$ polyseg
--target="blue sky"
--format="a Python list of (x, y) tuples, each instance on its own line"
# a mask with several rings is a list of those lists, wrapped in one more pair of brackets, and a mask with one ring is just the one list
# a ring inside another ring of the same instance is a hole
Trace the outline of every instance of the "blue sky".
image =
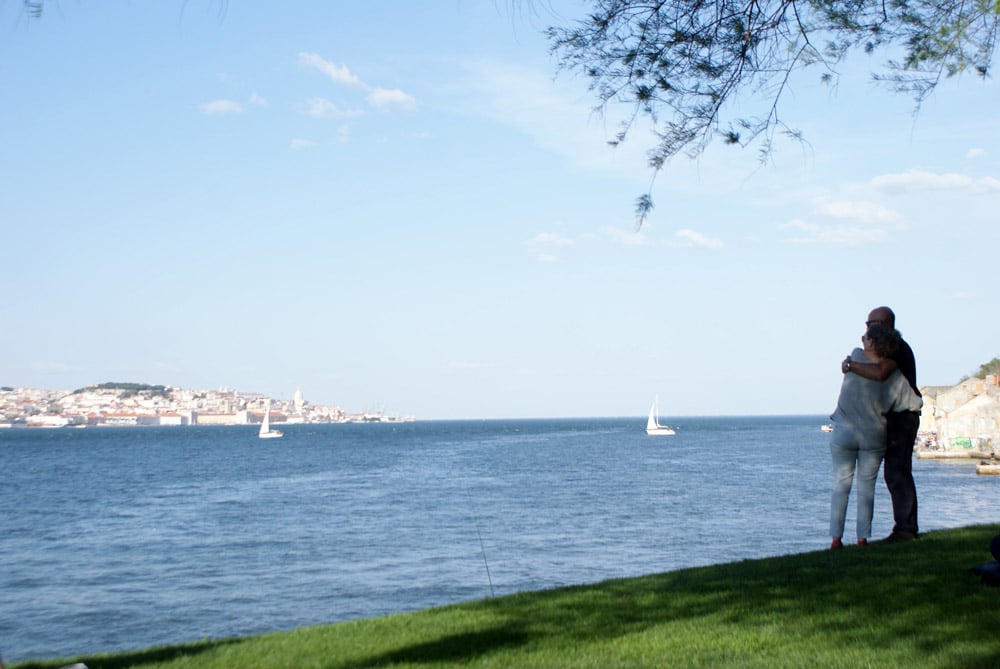
[(643, 129), (615, 151), (604, 143), (617, 132), (616, 117), (595, 117), (585, 81), (557, 71), (542, 30), (584, 15), (585, 3), (446, 2), (282, 3), (199, 0), (134, 3), (48, 2), (42, 20), (28, 21), (14, 2), (0, 5), (0, 218), (0, 279), (6, 287), (0, 341), (0, 385), (67, 389), (110, 380), (169, 384), (189, 388), (237, 388), (289, 399), (298, 387), (310, 402), (433, 418), (641, 416), (657, 393), (664, 416), (825, 413), (833, 409), (840, 383), (839, 362), (858, 342), (868, 310), (888, 303), (917, 355), (920, 384), (952, 384), (1000, 353), (996, 282), (1000, 193), (1000, 124), (998, 84), (969, 77), (946, 82), (914, 117), (912, 99), (877, 90), (866, 74), (878, 62), (854, 56), (835, 90), (818, 84), (818, 71), (797, 77), (781, 107), (782, 119), (803, 131), (808, 144), (780, 143), (770, 161), (759, 165), (755, 151), (715, 145), (697, 160), (673, 159), (654, 184), (655, 211), (640, 232), (634, 227), (633, 202), (649, 183)]

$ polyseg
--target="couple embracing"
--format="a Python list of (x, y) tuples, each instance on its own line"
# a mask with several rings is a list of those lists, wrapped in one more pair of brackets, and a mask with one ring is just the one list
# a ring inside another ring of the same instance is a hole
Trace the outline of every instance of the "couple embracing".
[(855, 348), (840, 366), (844, 376), (836, 410), (831, 416), (834, 426), (830, 444), (834, 476), (830, 518), (831, 549), (841, 549), (848, 501), (856, 469), (858, 482), (857, 501), (857, 539), (859, 545), (866, 546), (870, 537), (874, 506), (874, 492), (879, 466), (884, 462), (884, 478), (892, 499), (894, 528), (885, 541), (894, 542), (916, 538), (918, 532), (916, 491), (912, 475), (912, 453), (918, 429), (922, 400), (916, 382), (916, 366), (912, 350), (895, 329), (895, 318), (891, 308), (883, 306), (870, 311), (862, 340), (863, 348)]

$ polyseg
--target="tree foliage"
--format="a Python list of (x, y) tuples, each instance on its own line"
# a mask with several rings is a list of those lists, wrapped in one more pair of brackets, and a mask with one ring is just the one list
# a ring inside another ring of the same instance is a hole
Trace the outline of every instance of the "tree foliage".
[[(585, 74), (598, 99), (598, 111), (605, 112), (610, 103), (624, 103), (629, 111), (611, 145), (622, 143), (639, 117), (651, 119), (658, 139), (648, 155), (654, 178), (668, 160), (678, 154), (697, 156), (715, 139), (742, 146), (759, 141), (762, 159), (769, 155), (776, 134), (800, 135), (779, 115), (779, 103), (793, 72), (814, 66), (824, 82), (836, 82), (838, 64), (851, 52), (885, 53), (884, 66), (874, 76), (892, 91), (912, 94), (918, 107), (943, 78), (971, 71), (984, 78), (990, 72), (1000, 20), (1000, 0), (593, 0), (593, 12), (570, 27), (552, 27), (546, 32), (562, 68)], [(636, 201), (640, 224), (654, 205), (649, 191)], [(752, 114), (732, 112), (736, 98), (757, 103)]]
[(116, 392), (120, 398), (125, 398), (137, 395), (142, 395), (148, 397), (169, 397), (169, 392), (167, 387), (161, 384), (153, 385), (140, 383), (126, 382), (104, 382), (106, 383), (95, 384), (79, 389), (73, 391), (73, 394), (79, 394), (90, 391), (101, 390), (108, 390)]
[(982, 364), (975, 376), (976, 378), (983, 379), (990, 375), (1000, 376), (1000, 358), (993, 358), (990, 362)]

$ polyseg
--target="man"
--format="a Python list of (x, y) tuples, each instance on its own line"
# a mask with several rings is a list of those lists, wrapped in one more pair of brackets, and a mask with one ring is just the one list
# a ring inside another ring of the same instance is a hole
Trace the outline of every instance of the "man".
[[(887, 412), (887, 446), (883, 467), (883, 476), (892, 500), (894, 523), (893, 532), (883, 541), (892, 542), (907, 541), (918, 537), (917, 500), (915, 485), (912, 474), (912, 464), (913, 450), (919, 426), (920, 411)], [(842, 363), (842, 372), (857, 374), (864, 378), (881, 381), (885, 380), (895, 369), (899, 369), (919, 398), (920, 393), (917, 387), (915, 358), (911, 348), (900, 336), (898, 349), (895, 355), (876, 363), (864, 363), (852, 362), (849, 356)], [(877, 323), (895, 330), (895, 315), (888, 306), (881, 306), (871, 311), (866, 322), (866, 328)]]

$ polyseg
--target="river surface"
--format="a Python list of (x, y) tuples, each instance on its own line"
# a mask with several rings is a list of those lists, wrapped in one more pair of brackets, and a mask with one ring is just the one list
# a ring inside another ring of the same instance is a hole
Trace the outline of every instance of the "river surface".
[[(284, 439), (258, 440), (255, 427), (16, 429), (0, 430), (0, 655), (5, 661), (96, 653), (279, 630), (406, 611), (512, 593), (826, 548), (831, 460), (822, 416), (673, 418), (676, 436), (647, 437), (644, 418), (414, 422), (403, 424), (282, 426)], [(972, 462), (915, 461), (922, 531), (995, 521), (1000, 477), (977, 476)], [(873, 534), (881, 537), (891, 530), (890, 500), (880, 479)], [(853, 497), (845, 540), (854, 538)]]

